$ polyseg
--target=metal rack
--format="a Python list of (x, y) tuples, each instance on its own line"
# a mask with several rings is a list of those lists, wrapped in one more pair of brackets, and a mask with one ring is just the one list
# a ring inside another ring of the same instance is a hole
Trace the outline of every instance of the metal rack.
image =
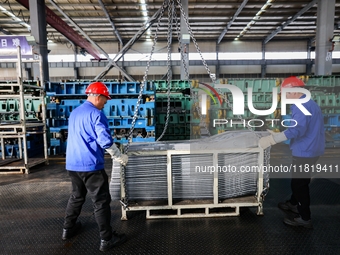
[(189, 141), (142, 143), (132, 144), (128, 153), (129, 157), (129, 162), (125, 168), (121, 168), (120, 164), (113, 160), (110, 187), (110, 192), (112, 200), (120, 199), (122, 206), (122, 220), (127, 220), (129, 211), (145, 211), (147, 219), (158, 218), (218, 217), (240, 215), (240, 207), (256, 207), (258, 216), (263, 214), (263, 201), (268, 189), (269, 173), (266, 169), (269, 165), (269, 159), (263, 149), (257, 146), (259, 137), (265, 136), (265, 132), (256, 132), (256, 136), (253, 132), (245, 131), (230, 131), (212, 137)]
[[(44, 87), (37, 85), (23, 84), (21, 49), (18, 45), (17, 52), (17, 83), (8, 83), (0, 84), (0, 99), (16, 99), (18, 102), (18, 112), (13, 113), (19, 116), (17, 120), (3, 121), (0, 122), (0, 135), (1, 149), (0, 174), (15, 173), (24, 173), (28, 174), (31, 167), (43, 163), (48, 164), (47, 143), (46, 113), (45, 96)], [(28, 157), (28, 145), (27, 136), (30, 135), (41, 135), (43, 142), (43, 155), (39, 155), (35, 157)], [(35, 120), (27, 120), (26, 118), (25, 99), (37, 99), (41, 100), (41, 115)], [(12, 139), (17, 145), (18, 149), (18, 153), (17, 157), (9, 156), (5, 156), (5, 141), (8, 141)], [(40, 73), (42, 78), (42, 68), (40, 60), (30, 62), (39, 62), (40, 66)]]

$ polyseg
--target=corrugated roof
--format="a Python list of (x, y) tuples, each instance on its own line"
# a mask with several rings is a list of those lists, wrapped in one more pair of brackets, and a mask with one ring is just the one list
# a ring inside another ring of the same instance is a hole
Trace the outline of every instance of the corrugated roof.
[[(201, 40), (223, 41), (234, 40), (238, 35), (240, 40), (260, 40), (309, 39), (313, 39), (316, 35), (317, 7), (316, 1), (286, 1), (264, 0), (230, 0), (226, 1), (212, 0), (189, 0), (188, 5), (189, 20), (190, 27), (196, 39)], [(139, 0), (53, 0), (57, 5), (93, 40), (97, 42), (118, 42), (118, 36), (125, 42), (131, 39), (143, 26), (148, 18), (152, 17), (162, 6), (163, 0), (145, 0), (145, 5)], [(29, 11), (15, 0), (0, 0), (0, 34), (29, 35), (30, 33), (22, 23), (30, 23)], [(161, 20), (158, 36), (159, 41), (167, 39), (168, 23), (168, 13), (166, 9)], [(66, 41), (68, 40), (48, 24), (47, 30), (49, 39), (57, 41)], [(340, 13), (340, 1), (336, 0), (334, 33), (339, 35)], [(46, 6), (52, 10), (72, 27), (69, 21), (51, 4), (50, 0), (46, 0)], [(176, 1), (176, 11), (176, 17), (180, 17), (180, 9)], [(155, 33), (157, 27), (155, 23), (151, 28), (151, 36)], [(148, 38), (150, 34), (144, 33), (140, 40)], [(9, 12), (19, 19), (11, 18)], [(173, 31), (176, 32), (176, 27), (173, 23)], [(272, 38), (268, 37), (274, 34)]]

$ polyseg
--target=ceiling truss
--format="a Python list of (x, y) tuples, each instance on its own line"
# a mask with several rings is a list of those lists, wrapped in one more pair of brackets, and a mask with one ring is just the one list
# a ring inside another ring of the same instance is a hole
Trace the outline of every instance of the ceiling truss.
[[(188, 0), (188, 13), (190, 26), (196, 39), (203, 41), (214, 41), (218, 44), (227, 41), (237, 40), (252, 41), (257, 40), (266, 43), (272, 40), (310, 40), (316, 36), (317, 0), (296, 1), (254, 0), (230, 0), (226, 1), (210, 0)], [(163, 0), (138, 0), (54, 0), (54, 4), (50, 1), (45, 1), (47, 7), (78, 33), (84, 40), (98, 44), (104, 42), (119, 43), (122, 47), (139, 33), (147, 18), (151, 18), (161, 7)], [(0, 0), (0, 34), (27, 35), (31, 33), (23, 23), (29, 24), (29, 10), (19, 3), (24, 0)], [(48, 39), (61, 43), (67, 43), (69, 39), (54, 27), (47, 25)], [(161, 20), (158, 36), (158, 41), (167, 41), (167, 14)], [(336, 0), (334, 27), (334, 35), (340, 34), (340, 0)], [(139, 40), (147, 40), (151, 37), (145, 33), (138, 37)], [(157, 26), (150, 26), (151, 36), (155, 31)], [(19, 19), (14, 18), (7, 13), (11, 13)], [(180, 19), (180, 12), (176, 15)], [(83, 32), (79, 32), (77, 25)], [(77, 41), (70, 39), (77, 45)]]

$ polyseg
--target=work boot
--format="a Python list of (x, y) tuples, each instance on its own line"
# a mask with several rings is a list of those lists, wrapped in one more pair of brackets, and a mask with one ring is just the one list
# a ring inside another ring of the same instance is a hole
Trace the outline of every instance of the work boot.
[(292, 220), (288, 218), (284, 218), (284, 223), (291, 226), (299, 226), (307, 228), (313, 228), (313, 226), (311, 220), (304, 220), (300, 217), (297, 217)]
[(297, 205), (290, 204), (292, 203), (288, 200), (285, 202), (280, 202), (278, 205), (279, 208), (285, 211), (289, 211), (293, 212), (297, 214), (299, 213), (297, 207)]
[(104, 252), (109, 250), (110, 249), (114, 247), (116, 247), (123, 243), (127, 240), (127, 236), (126, 238), (125, 234), (118, 234), (115, 232), (112, 233), (112, 237), (111, 239), (107, 241), (105, 240), (101, 240), (101, 242), (99, 250)]
[(66, 229), (64, 227), (62, 235), (62, 240), (66, 240), (76, 235), (79, 230), (80, 230), (82, 226), (81, 222), (77, 222), (72, 228)]

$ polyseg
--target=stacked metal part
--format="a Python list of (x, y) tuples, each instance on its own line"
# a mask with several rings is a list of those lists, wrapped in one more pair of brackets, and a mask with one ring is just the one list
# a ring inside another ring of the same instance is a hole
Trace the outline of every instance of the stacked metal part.
[[(129, 148), (129, 161), (126, 167), (124, 179), (122, 178), (125, 191), (129, 200), (163, 200), (168, 198), (168, 192), (167, 151), (172, 151), (176, 153), (171, 154), (171, 186), (173, 199), (213, 199), (214, 174), (209, 167), (213, 165), (213, 155), (212, 150), (220, 150), (235, 149), (246, 152), (238, 153), (218, 153), (218, 166), (231, 166), (238, 171), (218, 171), (218, 189), (219, 199), (238, 197), (246, 195), (255, 195), (257, 191), (258, 179), (258, 172), (245, 172), (239, 171), (242, 166), (257, 166), (259, 162), (259, 153), (247, 152), (246, 148), (253, 148), (257, 147), (259, 137), (269, 134), (265, 132), (231, 131), (203, 139), (179, 141), (175, 142), (135, 143), (131, 144)], [(120, 192), (121, 176), (120, 165), (113, 160), (110, 188), (111, 195), (113, 200), (121, 198)], [(264, 184), (269, 180), (269, 175), (264, 175)], [(264, 158), (264, 165), (269, 164), (268, 159)]]
[[(163, 199), (167, 199), (167, 183), (166, 160), (166, 156), (130, 156), (129, 158), (128, 167), (126, 167), (126, 174), (125, 176), (127, 191), (129, 198), (146, 200)], [(120, 187), (121, 189), (120, 180), (121, 182), (120, 173), (120, 164), (114, 161), (113, 160), (113, 165), (111, 178), (110, 189), (112, 199), (120, 199)]]
[[(257, 185), (257, 181), (258, 173), (254, 172), (248, 172), (246, 173), (229, 171), (231, 172), (219, 172), (218, 180), (219, 194), (219, 199), (223, 199), (242, 196), (247, 194), (251, 195), (256, 193)], [(245, 166), (255, 166), (258, 161), (258, 155), (255, 153), (240, 153), (236, 154), (220, 154), (218, 159), (219, 163), (217, 164), (224, 166), (231, 166), (235, 169), (239, 169)]]
[[(66, 151), (68, 127), (68, 119), (73, 109), (84, 103), (87, 98), (85, 93), (86, 89), (93, 81), (74, 80), (63, 82), (51, 82), (47, 83), (46, 90), (48, 98), (47, 109), (47, 122), (51, 135), (49, 153), (51, 155), (60, 154), (64, 154)], [(136, 108), (138, 95), (141, 89), (140, 82), (134, 82), (111, 80), (103, 80), (102, 82), (107, 86), (111, 99), (105, 105), (103, 112), (108, 119), (108, 123), (111, 134), (115, 142), (120, 143), (127, 143), (127, 137), (132, 125), (134, 113)], [(134, 131), (131, 138), (133, 142), (155, 142), (155, 93), (152, 82), (147, 82), (142, 89), (143, 96), (140, 101), (136, 119), (134, 126)]]
[[(156, 135), (157, 139), (162, 135), (161, 141), (165, 141), (197, 139), (201, 137), (199, 126), (200, 120), (199, 116), (195, 112), (196, 109), (193, 106), (192, 98), (190, 94), (191, 89), (198, 83), (194, 80), (191, 81), (187, 80), (171, 80), (169, 85), (166, 81), (159, 80), (157, 81), (152, 81), (156, 91)], [(167, 127), (164, 134), (163, 133), (165, 126)], [(168, 109), (168, 103), (170, 107)]]

